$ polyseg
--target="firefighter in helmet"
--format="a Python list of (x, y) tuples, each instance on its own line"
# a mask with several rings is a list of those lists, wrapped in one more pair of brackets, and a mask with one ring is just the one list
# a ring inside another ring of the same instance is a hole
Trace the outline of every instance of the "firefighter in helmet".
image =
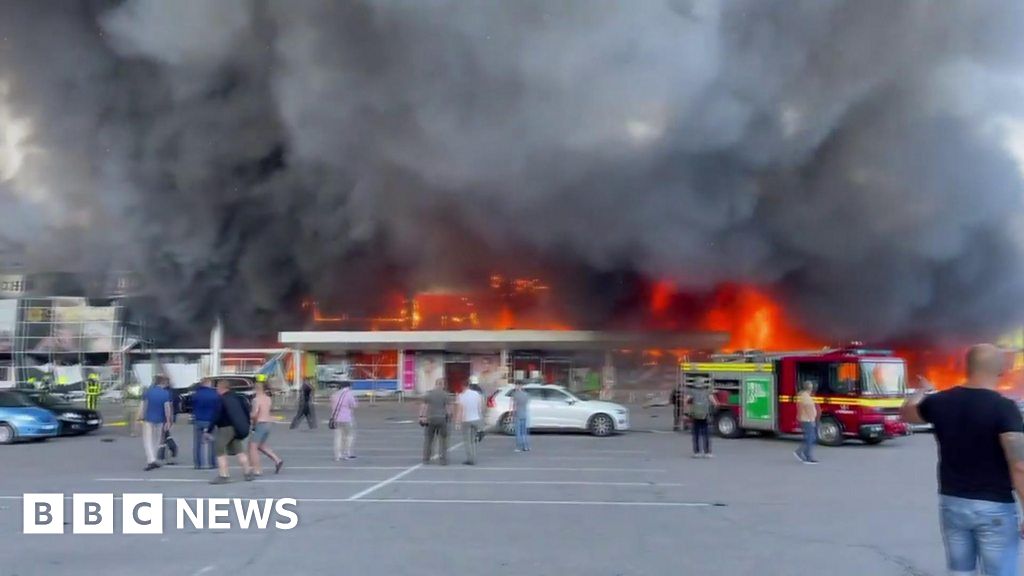
[(86, 404), (88, 409), (93, 410), (97, 410), (98, 401), (101, 391), (101, 384), (98, 374), (94, 373), (90, 373), (87, 379), (86, 388)]

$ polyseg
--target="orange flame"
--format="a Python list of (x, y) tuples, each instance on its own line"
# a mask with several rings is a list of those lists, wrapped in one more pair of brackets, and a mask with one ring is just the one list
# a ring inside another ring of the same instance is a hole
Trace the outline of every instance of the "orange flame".
[(713, 296), (710, 309), (706, 313), (700, 327), (705, 329), (728, 332), (731, 336), (727, 347), (734, 350), (751, 349), (774, 351), (823, 347), (824, 343), (814, 338), (794, 325), (787, 319), (781, 306), (766, 293), (749, 286), (727, 285), (719, 288)]

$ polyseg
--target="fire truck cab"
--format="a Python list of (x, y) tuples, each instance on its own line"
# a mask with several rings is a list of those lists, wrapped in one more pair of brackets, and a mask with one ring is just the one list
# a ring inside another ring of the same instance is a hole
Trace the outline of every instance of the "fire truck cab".
[(681, 364), (680, 385), (686, 393), (695, 386), (711, 386), (718, 404), (712, 423), (720, 436), (732, 438), (742, 437), (748, 431), (788, 434), (800, 434), (795, 397), (804, 381), (814, 383), (813, 397), (820, 410), (818, 442), (836, 447), (849, 438), (860, 439), (869, 444), (878, 444), (888, 438), (909, 434), (909, 427), (899, 418), (899, 409), (906, 395), (906, 370), (904, 361), (887, 351), (849, 347), (806, 352), (799, 351), (776, 353), (750, 352), (714, 355), (709, 362), (685, 362)]

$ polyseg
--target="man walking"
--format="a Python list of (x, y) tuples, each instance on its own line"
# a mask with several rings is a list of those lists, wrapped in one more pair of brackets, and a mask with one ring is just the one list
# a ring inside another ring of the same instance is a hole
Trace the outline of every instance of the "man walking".
[(423, 463), (428, 465), (432, 457), (434, 439), (438, 438), (439, 448), (438, 455), (441, 465), (447, 465), (448, 423), (450, 412), (448, 393), (445, 389), (445, 379), (438, 379), (433, 390), (429, 391), (425, 396), (419, 412), (420, 425), (425, 427), (425, 436), (423, 450)]
[(681, 389), (683, 385), (677, 384), (671, 392), (669, 401), (673, 408), (673, 431), (679, 431), (681, 428), (683, 423), (684, 409), (684, 395)]
[(214, 445), (217, 458), (218, 476), (211, 480), (210, 484), (222, 484), (230, 482), (229, 463), (229, 456), (236, 455), (242, 467), (245, 480), (250, 482), (254, 478), (246, 452), (243, 446), (243, 441), (248, 437), (250, 430), (250, 415), (237, 394), (230, 389), (230, 383), (226, 380), (218, 380), (216, 387), (221, 399), (221, 404), (217, 414), (207, 431), (208, 434), (214, 434)]
[(456, 407), (456, 430), (462, 429), (466, 454), (465, 465), (475, 465), (477, 457), (477, 447), (481, 425), (483, 404), (482, 395), (469, 385), (458, 395)]
[(354, 410), (359, 404), (351, 388), (351, 382), (343, 381), (339, 390), (334, 393), (331, 398), (332, 413), (329, 426), (334, 430), (334, 461), (351, 460), (356, 458), (353, 452), (355, 433)]
[(709, 420), (713, 407), (717, 406), (717, 402), (711, 390), (709, 381), (703, 380), (693, 389), (688, 400), (692, 425), (693, 458), (712, 458), (709, 428)]
[(530, 450), (529, 437), (529, 410), (530, 396), (523, 387), (522, 381), (516, 383), (514, 392), (512, 394), (513, 413), (512, 415), (515, 426), (516, 452), (524, 452)]
[(1001, 351), (993, 345), (982, 344), (971, 347), (966, 356), (967, 382), (959, 387), (929, 395), (930, 383), (922, 378), (922, 387), (904, 403), (900, 413), (907, 423), (932, 423), (939, 450), (938, 462), (940, 523), (950, 573), (958, 575), (974, 574), (979, 567), (984, 575), (1013, 576), (1018, 575), (1018, 549), (1024, 526), (1020, 526), (1014, 494), (1024, 502), (1024, 422), (1016, 405), (994, 390), (1005, 367), (1005, 360)]
[(170, 421), (161, 434), (157, 456), (158, 461), (162, 462), (168, 465), (175, 465), (178, 452), (178, 446), (171, 433), (173, 426), (176, 422), (176, 417), (180, 410), (180, 397), (176, 390), (174, 390), (170, 379), (166, 376), (159, 376), (158, 380), (161, 386), (165, 388), (168, 392), (171, 404), (171, 414)]
[(797, 417), (803, 436), (801, 445), (794, 453), (798, 460), (806, 464), (817, 464), (818, 462), (813, 455), (813, 451), (817, 438), (817, 423), (819, 412), (812, 395), (815, 388), (814, 382), (808, 380), (803, 382), (801, 389), (796, 398), (797, 410)]
[(267, 390), (264, 376), (260, 375), (255, 384), (255, 394), (252, 404), (250, 415), (252, 433), (249, 444), (249, 453), (248, 457), (255, 476), (262, 476), (261, 461), (261, 454), (268, 456), (274, 464), (275, 474), (279, 473), (283, 465), (283, 461), (270, 447), (268, 443), (273, 424), (272, 408), (273, 404), (272, 398)]
[(310, 430), (317, 428), (314, 409), (314, 388), (311, 379), (305, 379), (301, 387), (298, 409), (296, 414), (291, 423), (290, 429), (295, 429), (299, 424), (303, 417), (305, 417)]
[(216, 467), (213, 442), (206, 433), (217, 416), (221, 405), (220, 395), (212, 387), (209, 380), (203, 379), (192, 397), (193, 431), (193, 457), (195, 469), (212, 469)]
[(142, 435), (147, 464), (144, 470), (150, 471), (161, 466), (157, 461), (157, 451), (164, 432), (170, 429), (173, 418), (171, 400), (169, 391), (161, 383), (161, 377), (156, 377), (144, 395), (137, 417), (143, 424)]

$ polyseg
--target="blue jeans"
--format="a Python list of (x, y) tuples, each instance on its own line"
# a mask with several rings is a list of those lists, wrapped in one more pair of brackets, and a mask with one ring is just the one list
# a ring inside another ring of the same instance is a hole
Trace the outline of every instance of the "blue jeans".
[(516, 418), (515, 434), (516, 438), (516, 448), (525, 451), (530, 449), (529, 444), (529, 435), (528, 422), (527, 418)]
[(198, 469), (206, 467), (213, 468), (216, 466), (214, 446), (212, 440), (208, 441), (204, 438), (204, 432), (209, 426), (211, 422), (199, 421), (193, 421), (193, 453), (194, 467)]
[(797, 454), (805, 460), (809, 461), (813, 460), (813, 451), (817, 438), (817, 427), (815, 422), (801, 422), (800, 425), (803, 436), (801, 446), (797, 449)]
[(947, 556), (948, 568), (951, 574), (974, 574), (980, 562), (981, 573), (986, 576), (1018, 576), (1019, 524), (1016, 504), (967, 499), (940, 495), (940, 523)]

